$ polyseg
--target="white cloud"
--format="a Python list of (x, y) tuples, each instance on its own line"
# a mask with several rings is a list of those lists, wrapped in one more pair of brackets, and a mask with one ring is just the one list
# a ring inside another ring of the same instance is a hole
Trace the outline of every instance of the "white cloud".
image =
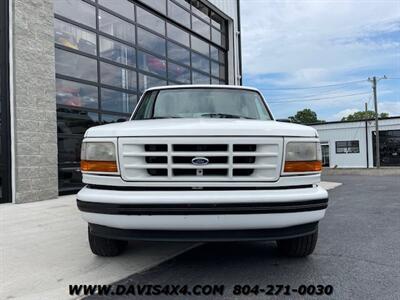
[(243, 68), (245, 73), (250, 75), (270, 73), (288, 73), (288, 77), (285, 83), (298, 83), (305, 84), (319, 82), (328, 82), (340, 79), (340, 74), (354, 70), (371, 66), (392, 66), (394, 61), (393, 50), (400, 48), (400, 42), (389, 37), (376, 41), (374, 37), (383, 33), (392, 33), (399, 30), (400, 10), (400, 1), (285, 1), (247, 0), (242, 2), (242, 13), (243, 25), (242, 29), (243, 45)]
[(378, 113), (385, 112), (389, 113), (390, 116), (400, 116), (400, 101), (396, 101), (398, 102), (382, 102), (378, 103)]
[[(242, 35), (243, 69), (245, 82), (261, 89), (269, 102), (279, 102), (270, 104), (276, 116), (285, 117), (295, 114), (298, 109), (309, 108), (317, 112), (320, 119), (335, 120), (355, 111), (363, 110), (366, 101), (372, 109), (371, 84), (366, 79), (370, 76), (381, 76), (385, 74), (391, 77), (400, 77), (400, 0), (326, 0), (288, 0), (242, 0)], [(392, 115), (400, 115), (400, 86), (397, 81), (381, 80), (378, 86), (378, 94), (380, 105), (380, 111), (388, 112)], [(320, 86), (360, 80), (365, 80), (359, 83), (320, 89), (305, 89), (279, 90), (279, 88)], [(308, 98), (322, 98), (329, 97), (328, 99), (300, 102), (296, 102)], [(342, 95), (363, 93), (346, 98)]]

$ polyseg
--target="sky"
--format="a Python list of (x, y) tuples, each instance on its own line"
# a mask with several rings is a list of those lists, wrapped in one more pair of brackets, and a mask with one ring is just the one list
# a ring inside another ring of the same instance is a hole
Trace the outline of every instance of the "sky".
[(366, 79), (373, 76), (380, 78), (385, 75), (389, 78), (378, 81), (378, 112), (387, 112), (391, 116), (400, 116), (400, 0), (312, 0), (293, 0), (289, 1), (279, 0), (241, 0), (241, 16), (243, 84), (261, 89), (276, 118), (286, 118), (305, 108), (309, 108), (315, 111), (320, 119), (328, 121), (339, 120), (350, 113), (364, 109), (366, 101), (369, 109), (373, 110), (372, 84)]

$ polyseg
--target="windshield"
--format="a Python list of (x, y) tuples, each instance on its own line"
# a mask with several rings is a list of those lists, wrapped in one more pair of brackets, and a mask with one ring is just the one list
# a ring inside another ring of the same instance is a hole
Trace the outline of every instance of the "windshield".
[(170, 89), (148, 92), (141, 103), (133, 119), (137, 120), (150, 119), (177, 118), (234, 118), (264, 120), (271, 120), (271, 117), (263, 100), (257, 92), (249, 90), (215, 88), (190, 88), (186, 89)]

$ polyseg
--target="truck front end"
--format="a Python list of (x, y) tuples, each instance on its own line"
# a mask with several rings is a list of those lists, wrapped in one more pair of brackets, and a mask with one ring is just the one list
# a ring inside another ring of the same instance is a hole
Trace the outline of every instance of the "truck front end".
[[(318, 223), (324, 216), (328, 201), (328, 193), (319, 185), (321, 168), (321, 152), (318, 137), (315, 130), (305, 126), (275, 122), (263, 98), (256, 90), (234, 87), (191, 87), (167, 87), (148, 90), (142, 98), (130, 122), (96, 127), (88, 130), (82, 145), (81, 166), (85, 187), (78, 193), (77, 202), (83, 217), (89, 224), (89, 238), (93, 253), (101, 255), (115, 255), (121, 252), (126, 240), (203, 241), (276, 240), (280, 249), (288, 255), (305, 256), (313, 251), (317, 239)], [(228, 104), (232, 106), (225, 110)]]

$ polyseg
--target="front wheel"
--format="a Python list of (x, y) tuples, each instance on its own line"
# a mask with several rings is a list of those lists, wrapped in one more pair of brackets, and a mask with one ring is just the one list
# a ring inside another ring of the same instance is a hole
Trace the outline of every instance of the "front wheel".
[(91, 233), (90, 228), (88, 228), (88, 237), (89, 243), (92, 253), (99, 256), (108, 257), (117, 256), (123, 252), (128, 244), (127, 241), (117, 240), (100, 237), (95, 235)]
[(280, 240), (277, 241), (278, 248), (281, 253), (288, 256), (293, 257), (304, 257), (312, 254), (315, 248), (317, 242), (318, 236), (318, 229), (314, 233), (307, 235), (295, 238)]

